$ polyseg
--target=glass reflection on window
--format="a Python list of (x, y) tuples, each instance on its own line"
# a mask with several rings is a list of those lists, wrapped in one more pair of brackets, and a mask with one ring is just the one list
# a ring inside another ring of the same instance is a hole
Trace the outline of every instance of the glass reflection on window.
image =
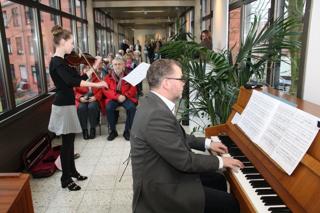
[(9, 53), (9, 63), (14, 66), (10, 66), (11, 72), (13, 71), (12, 78), (12, 82), (15, 94), (15, 101), (17, 106), (37, 96), (43, 92), (40, 82), (40, 75), (38, 59), (38, 55), (33, 53), (36, 51), (36, 43), (35, 26), (33, 9), (10, 1), (1, 1), (1, 8), (6, 11), (8, 18), (5, 30), (8, 51)]
[(46, 71), (46, 73), (47, 87), (49, 91), (53, 89), (54, 85), (47, 69), (49, 66), (49, 64), (54, 53), (53, 37), (51, 31), (52, 27), (58, 24), (59, 18), (60, 17), (53, 14), (51, 14), (44, 12), (39, 13), (44, 21), (41, 23), (41, 27), (42, 31), (41, 34), (43, 42), (43, 49)]

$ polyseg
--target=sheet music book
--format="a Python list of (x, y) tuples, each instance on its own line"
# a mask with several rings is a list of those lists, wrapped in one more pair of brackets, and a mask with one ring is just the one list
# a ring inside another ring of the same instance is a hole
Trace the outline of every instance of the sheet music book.
[(237, 125), (244, 131), (246, 135), (266, 153), (290, 176), (307, 151), (319, 130), (317, 126), (318, 118), (308, 113), (282, 102), (260, 92), (254, 90), (248, 103), (241, 116), (240, 120)]

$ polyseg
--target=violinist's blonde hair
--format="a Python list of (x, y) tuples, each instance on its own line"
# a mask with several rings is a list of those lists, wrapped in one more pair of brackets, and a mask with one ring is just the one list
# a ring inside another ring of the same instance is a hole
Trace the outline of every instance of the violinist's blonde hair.
[(72, 36), (72, 33), (69, 31), (64, 29), (59, 25), (55, 25), (51, 30), (51, 32), (53, 36), (53, 41), (55, 45), (59, 45), (61, 39), (67, 40), (68, 39)]

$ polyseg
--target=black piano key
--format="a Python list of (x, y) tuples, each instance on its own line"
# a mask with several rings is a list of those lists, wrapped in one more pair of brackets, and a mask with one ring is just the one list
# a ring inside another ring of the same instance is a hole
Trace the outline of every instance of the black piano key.
[(284, 204), (280, 197), (276, 196), (262, 196), (260, 199), (267, 205), (265, 206), (276, 205), (284, 205)]
[(256, 189), (255, 192), (257, 192), (258, 195), (265, 195), (276, 194), (276, 192), (274, 190), (270, 189)]
[(263, 179), (263, 177), (262, 176), (258, 174), (255, 175), (251, 174), (247, 174), (249, 175), (245, 175), (246, 179), (252, 180), (253, 179)]
[(252, 185), (253, 188), (259, 188), (270, 187), (270, 186), (266, 181), (262, 180), (252, 180), (248, 182)]
[(244, 168), (240, 170), (245, 174), (259, 173), (256, 168), (252, 167), (248, 168)]
[(245, 167), (249, 166), (253, 166), (253, 164), (249, 162), (243, 162), (243, 163)]
[(243, 156), (234, 156), (235, 159), (237, 159), (242, 162), (250, 162), (247, 157)]
[(230, 155), (233, 156), (243, 156), (244, 158), (244, 155), (241, 151), (240, 149), (236, 148), (230, 148), (229, 151)]
[(234, 146), (234, 142), (229, 138), (231, 137), (225, 136), (218, 136), (222, 143), (229, 147)]
[(291, 210), (289, 208), (285, 207), (271, 207), (267, 209), (273, 213), (291, 213)]

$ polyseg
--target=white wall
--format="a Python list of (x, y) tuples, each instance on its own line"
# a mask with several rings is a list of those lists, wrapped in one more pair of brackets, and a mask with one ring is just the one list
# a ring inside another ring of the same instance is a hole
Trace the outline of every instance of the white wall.
[(320, 12), (319, 10), (320, 6), (320, 0), (312, 0), (312, 4), (310, 13), (309, 28), (307, 46), (306, 55), (305, 76), (303, 90), (303, 99), (314, 103), (320, 105), (320, 94), (319, 90), (320, 80), (320, 62), (319, 58), (320, 44), (320, 26), (319, 28)]
[(134, 35), (135, 43), (138, 39), (142, 48), (142, 53), (143, 60), (145, 60), (144, 57), (143, 50), (145, 43), (145, 35), (151, 34), (155, 34), (155, 39), (160, 38), (165, 38), (166, 36), (166, 30), (164, 29), (152, 29), (148, 30), (134, 30)]

